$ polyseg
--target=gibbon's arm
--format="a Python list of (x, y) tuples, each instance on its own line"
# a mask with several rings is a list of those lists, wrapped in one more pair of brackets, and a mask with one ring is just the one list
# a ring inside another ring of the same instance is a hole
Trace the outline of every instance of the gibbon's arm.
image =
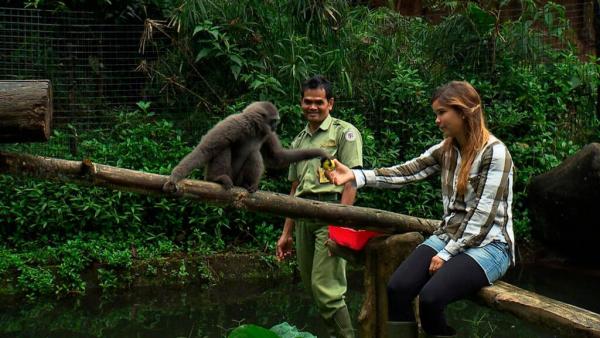
[(187, 176), (191, 171), (205, 164), (208, 158), (208, 154), (204, 151), (202, 142), (196, 146), (194, 150), (186, 155), (172, 171), (170, 176), (169, 181), (176, 183)]
[(323, 158), (329, 158), (329, 154), (323, 150), (318, 148), (306, 149), (291, 150), (283, 148), (276, 133), (273, 132), (266, 140), (263, 144), (261, 151), (265, 165), (268, 167), (285, 167), (291, 163), (318, 157)]

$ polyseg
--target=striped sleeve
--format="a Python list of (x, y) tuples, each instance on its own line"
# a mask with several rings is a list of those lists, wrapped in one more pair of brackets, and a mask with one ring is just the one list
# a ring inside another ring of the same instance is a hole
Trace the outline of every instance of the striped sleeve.
[(486, 149), (482, 155), (481, 165), (479, 171), (477, 189), (472, 204), (467, 206), (467, 214), (465, 218), (462, 222), (457, 232), (438, 255), (442, 259), (447, 260), (452, 256), (456, 255), (469, 247), (475, 247), (481, 244), (494, 225), (500, 203), (504, 203), (510, 182), (509, 177), (512, 173), (512, 169), (513, 165), (511, 157), (506, 146), (501, 143), (496, 143)]
[(355, 170), (354, 173), (357, 178), (357, 187), (366, 186), (380, 188), (398, 188), (407, 183), (422, 180), (440, 171), (441, 154), (443, 142), (430, 148), (418, 157), (399, 165), (387, 168), (383, 168), (372, 170)]

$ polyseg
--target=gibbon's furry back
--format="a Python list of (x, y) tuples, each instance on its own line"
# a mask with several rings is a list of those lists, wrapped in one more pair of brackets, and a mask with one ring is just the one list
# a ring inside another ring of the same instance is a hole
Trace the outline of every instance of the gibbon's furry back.
[(243, 187), (252, 192), (256, 191), (265, 166), (274, 167), (286, 166), (291, 163), (317, 157), (328, 157), (327, 153), (321, 149), (288, 150), (283, 148), (275, 131), (280, 119), (277, 108), (270, 102), (261, 101), (250, 104), (240, 113), (231, 115), (218, 123), (203, 136), (200, 142), (192, 152), (185, 156), (173, 170), (163, 189), (172, 192), (177, 190), (177, 182), (184, 178), (195, 168), (206, 167), (205, 180), (222, 184), (225, 189), (229, 189), (234, 185)]

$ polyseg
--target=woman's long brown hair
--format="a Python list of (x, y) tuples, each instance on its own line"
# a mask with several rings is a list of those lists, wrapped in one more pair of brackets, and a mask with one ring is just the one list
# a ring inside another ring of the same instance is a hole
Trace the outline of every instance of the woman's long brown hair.
[[(475, 89), (467, 82), (463, 81), (452, 81), (437, 89), (432, 98), (431, 103), (437, 100), (440, 105), (454, 109), (465, 121), (464, 128), (466, 144), (460, 146), (460, 150), (462, 161), (462, 165), (458, 176), (457, 189), (458, 195), (463, 196), (466, 192), (470, 169), (477, 153), (488, 141), (490, 133), (486, 127), (481, 100), (479, 95)], [(448, 137), (444, 143), (444, 154), (448, 155), (452, 150), (455, 141), (453, 137)]]

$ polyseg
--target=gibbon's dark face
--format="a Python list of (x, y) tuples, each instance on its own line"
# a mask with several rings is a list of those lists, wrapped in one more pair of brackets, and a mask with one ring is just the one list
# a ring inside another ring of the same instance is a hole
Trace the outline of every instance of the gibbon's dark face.
[(269, 126), (270, 126), (272, 132), (276, 132), (277, 127), (280, 121), (280, 120), (278, 113), (275, 118), (270, 118), (269, 122)]
[(270, 131), (275, 132), (278, 125), (280, 121), (280, 117), (277, 109), (274, 105), (269, 102), (264, 102), (261, 108), (263, 109), (265, 120), (270, 130)]

